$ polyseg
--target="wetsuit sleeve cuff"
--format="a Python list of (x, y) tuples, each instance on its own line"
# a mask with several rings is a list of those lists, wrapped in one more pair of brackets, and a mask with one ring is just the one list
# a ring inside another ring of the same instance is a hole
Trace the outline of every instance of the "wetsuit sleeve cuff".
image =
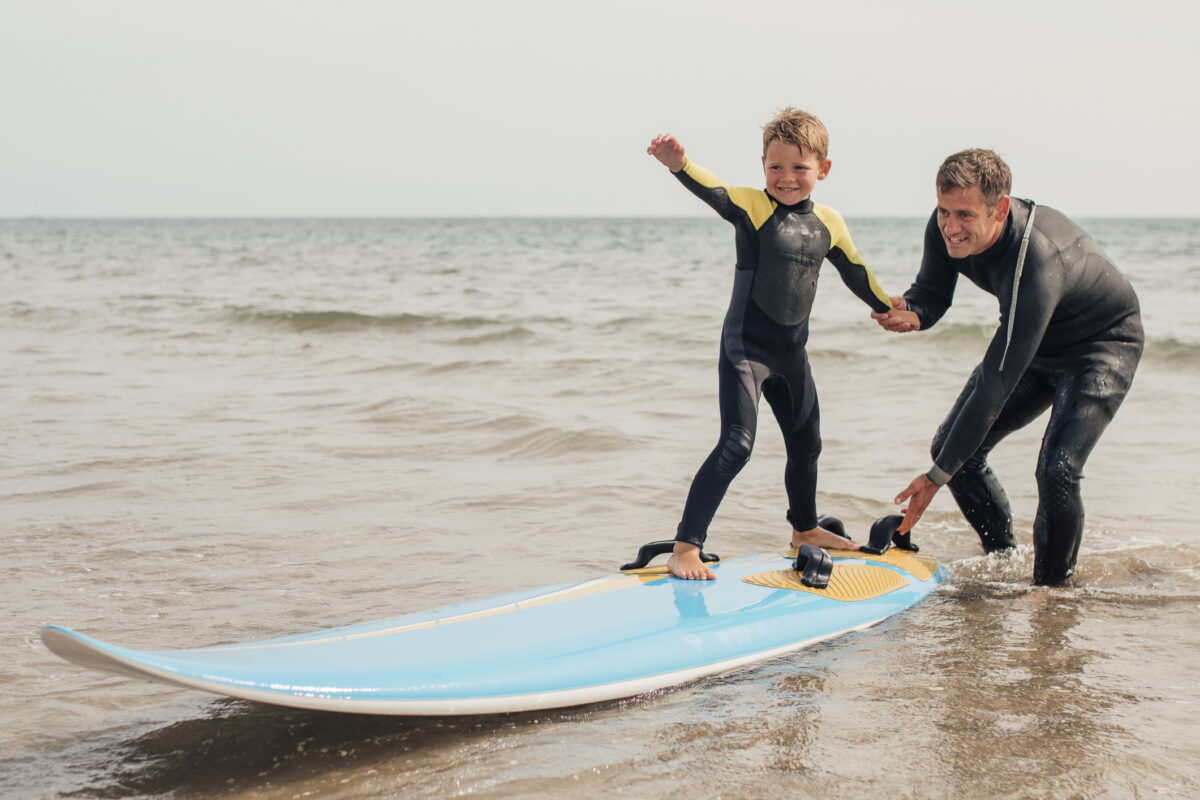
[(950, 479), (952, 475), (946, 472), (934, 464), (930, 470), (925, 475), (936, 485), (940, 487), (945, 485)]
[(925, 308), (921, 305), (919, 301), (915, 303), (906, 295), (904, 297), (906, 310), (913, 312), (917, 316), (920, 323), (920, 330), (924, 331), (928, 327), (926, 319), (927, 314)]

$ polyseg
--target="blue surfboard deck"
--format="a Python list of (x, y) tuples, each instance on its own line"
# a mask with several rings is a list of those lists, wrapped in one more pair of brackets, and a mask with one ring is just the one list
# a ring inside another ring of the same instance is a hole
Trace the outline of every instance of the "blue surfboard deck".
[(173, 650), (133, 650), (109, 644), (54, 624), (42, 628), (43, 643), (59, 656), (83, 666), (259, 702), (308, 709), (391, 715), (447, 715), (501, 713), (571, 706), (628, 697), (717, 674), (879, 623), (925, 598), (942, 577), (934, 558), (893, 549), (879, 557), (833, 551), (834, 573), (827, 590), (803, 588), (785, 553), (764, 553), (712, 563), (717, 581), (686, 581), (667, 576), (663, 566), (636, 570), (308, 634), (248, 643)]

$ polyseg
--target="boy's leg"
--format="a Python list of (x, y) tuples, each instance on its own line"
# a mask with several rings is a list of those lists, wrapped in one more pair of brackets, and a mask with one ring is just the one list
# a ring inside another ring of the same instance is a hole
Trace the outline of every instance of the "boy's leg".
[(712, 572), (700, 562), (699, 555), (707, 535), (707, 530), (732, 480), (742, 469), (751, 455), (757, 424), (757, 397), (748, 396), (735, 368), (722, 353), (719, 364), (719, 399), (721, 418), (721, 437), (693, 479), (677, 531), (675, 551), (667, 563), (674, 575), (687, 578), (713, 578)]
[(808, 362), (806, 358), (790, 376), (776, 376), (764, 383), (763, 394), (770, 405), (784, 437), (787, 459), (784, 479), (789, 502), (787, 517), (792, 526), (791, 545), (796, 548), (806, 543), (829, 549), (859, 549), (852, 541), (817, 526), (816, 494), (819, 456), (821, 449), (819, 402)]

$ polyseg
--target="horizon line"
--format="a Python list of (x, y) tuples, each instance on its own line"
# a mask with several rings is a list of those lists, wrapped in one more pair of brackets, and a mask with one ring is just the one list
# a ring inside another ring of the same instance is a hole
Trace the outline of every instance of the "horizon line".
[[(724, 221), (710, 214), (647, 214), (643, 215), (611, 214), (468, 214), (451, 215), (431, 214), (371, 214), (353, 215), (331, 214), (125, 214), (107, 215), (103, 214), (28, 214), (24, 215), (0, 215), (0, 221), (222, 221), (376, 220), (702, 220)], [(1185, 221), (1200, 220), (1200, 215), (1106, 214), (1076, 214), (1073, 218), (1089, 220), (1126, 220), (1130, 221), (1171, 220)], [(925, 220), (928, 215), (884, 214), (842, 214), (846, 219)]]

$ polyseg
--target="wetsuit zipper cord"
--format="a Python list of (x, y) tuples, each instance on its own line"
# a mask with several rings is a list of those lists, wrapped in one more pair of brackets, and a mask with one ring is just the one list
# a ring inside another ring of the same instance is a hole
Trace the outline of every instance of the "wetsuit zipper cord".
[(1005, 361), (1013, 333), (1019, 286), (1027, 251), (1036, 209), (1034, 201), (1029, 201), (1029, 215), (1024, 229), (1015, 269), (1005, 348), (999, 366), (999, 371), (1003, 371)]

